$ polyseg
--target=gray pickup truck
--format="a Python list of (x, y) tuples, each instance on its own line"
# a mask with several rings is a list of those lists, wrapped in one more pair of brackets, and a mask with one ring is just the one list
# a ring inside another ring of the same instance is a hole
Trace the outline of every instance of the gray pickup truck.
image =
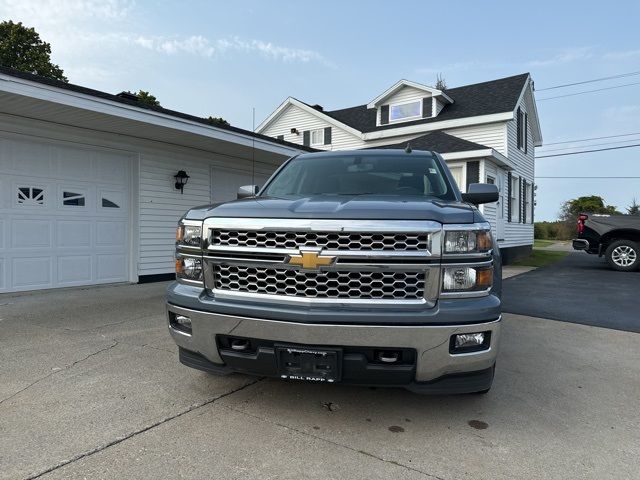
[(488, 392), (493, 380), (501, 325), (501, 260), (488, 223), (474, 205), (496, 201), (499, 193), (494, 185), (474, 184), (462, 195), (442, 158), (434, 152), (394, 150), (369, 150), (303, 154), (286, 161), (261, 190), (253, 186), (241, 188), (236, 201), (190, 209), (179, 223), (176, 245), (176, 281), (168, 287), (166, 302), (170, 334), (179, 347), (179, 360), (187, 366), (218, 374), (236, 372), (301, 381), (404, 387), (419, 393), (459, 393)]

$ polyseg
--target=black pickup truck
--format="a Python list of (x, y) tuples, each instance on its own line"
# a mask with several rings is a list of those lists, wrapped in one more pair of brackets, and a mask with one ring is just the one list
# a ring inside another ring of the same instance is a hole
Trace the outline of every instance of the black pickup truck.
[(608, 263), (613, 269), (621, 271), (632, 271), (640, 269), (640, 216), (634, 215), (613, 215), (591, 214), (579, 214), (577, 226), (578, 237), (573, 240), (573, 249), (578, 250), (583, 250), (590, 254), (604, 255)]

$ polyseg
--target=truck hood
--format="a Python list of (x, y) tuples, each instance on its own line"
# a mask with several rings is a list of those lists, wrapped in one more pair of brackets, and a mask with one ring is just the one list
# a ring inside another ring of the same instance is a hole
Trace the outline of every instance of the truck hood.
[(476, 208), (464, 203), (411, 197), (395, 197), (376, 195), (345, 196), (337, 195), (320, 195), (311, 197), (297, 198), (255, 197), (219, 204), (197, 207), (189, 211), (185, 218), (196, 220), (202, 220), (211, 217), (252, 218), (303, 218), (326, 219), (367, 219), (390, 220), (430, 220), (442, 223), (472, 223), (484, 220)]

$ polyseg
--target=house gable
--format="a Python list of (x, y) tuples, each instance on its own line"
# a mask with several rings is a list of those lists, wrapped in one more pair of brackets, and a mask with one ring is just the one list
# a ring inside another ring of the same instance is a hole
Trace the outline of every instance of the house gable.
[[(272, 137), (304, 146), (306, 135), (310, 146), (322, 150), (335, 150), (351, 148), (360, 148), (363, 143), (359, 136), (350, 132), (334, 120), (311, 107), (298, 101), (284, 103), (283, 108), (278, 111), (278, 115), (261, 127), (260, 133)], [(318, 132), (322, 139), (321, 143), (316, 145), (312, 144), (311, 132), (322, 130), (322, 133)]]

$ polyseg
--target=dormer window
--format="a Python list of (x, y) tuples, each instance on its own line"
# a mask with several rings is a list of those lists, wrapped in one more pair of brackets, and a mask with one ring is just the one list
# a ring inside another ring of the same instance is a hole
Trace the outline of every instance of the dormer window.
[(414, 118), (422, 118), (422, 100), (417, 100), (419, 101), (414, 101), (405, 103), (393, 104), (389, 105), (389, 119), (391, 122), (398, 121), (403, 121)]

